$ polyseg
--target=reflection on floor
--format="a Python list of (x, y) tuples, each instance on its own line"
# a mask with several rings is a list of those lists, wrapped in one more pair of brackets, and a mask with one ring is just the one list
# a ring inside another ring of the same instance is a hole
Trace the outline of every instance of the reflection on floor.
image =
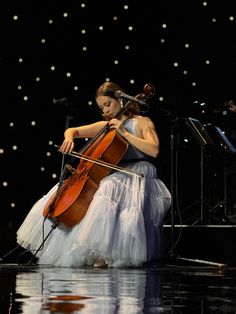
[(224, 267), (215, 267), (198, 264), (180, 264), (170, 262), (162, 266), (153, 264), (142, 268), (128, 269), (107, 269), (85, 268), (81, 269), (69, 268), (40, 267), (36, 265), (0, 264), (1, 297), (0, 314), (13, 313), (33, 314), (38, 313), (105, 313), (109, 314), (118, 313), (132, 314), (141, 313), (235, 313), (236, 305), (236, 269)]
[(65, 268), (43, 267), (38, 266), (30, 253), (15, 245), (15, 234), (11, 231), (0, 227), (0, 251), (2, 258), (0, 262), (0, 314), (42, 314), (73, 314), (77, 313), (112, 314), (169, 313), (203, 314), (214, 313), (236, 313), (236, 253), (236, 225), (197, 225), (175, 226), (174, 232), (171, 225), (165, 225), (163, 234), (164, 252), (170, 253), (169, 249), (174, 245), (173, 254), (167, 254), (165, 259), (148, 264), (141, 268), (101, 269), (90, 267), (78, 269), (74, 268)]

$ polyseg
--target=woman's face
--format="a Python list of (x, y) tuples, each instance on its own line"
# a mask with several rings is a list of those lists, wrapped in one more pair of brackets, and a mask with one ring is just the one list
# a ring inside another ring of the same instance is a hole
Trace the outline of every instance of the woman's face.
[(119, 101), (109, 96), (98, 96), (96, 99), (98, 106), (102, 111), (105, 116), (110, 120), (111, 119), (118, 113), (121, 108), (121, 105)]

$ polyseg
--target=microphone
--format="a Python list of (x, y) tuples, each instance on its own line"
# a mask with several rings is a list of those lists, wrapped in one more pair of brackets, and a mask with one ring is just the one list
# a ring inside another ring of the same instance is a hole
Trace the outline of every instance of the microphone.
[(121, 98), (137, 102), (138, 103), (141, 105), (148, 106), (148, 105), (145, 101), (141, 100), (138, 99), (132, 96), (128, 95), (123, 92), (119, 90), (118, 90), (116, 91), (115, 92), (115, 97), (120, 98)]
[(63, 105), (67, 106), (68, 105), (68, 101), (66, 97), (62, 97), (64, 98), (57, 99), (53, 98), (53, 104)]

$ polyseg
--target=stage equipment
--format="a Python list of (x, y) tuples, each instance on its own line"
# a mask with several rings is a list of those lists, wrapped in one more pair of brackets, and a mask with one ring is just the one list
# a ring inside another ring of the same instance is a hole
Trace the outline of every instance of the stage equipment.
[(229, 154), (233, 154), (236, 153), (236, 148), (231, 142), (221, 128), (210, 124), (207, 124), (206, 127), (207, 130), (214, 140), (218, 146), (218, 147), (222, 148), (223, 151), (229, 153)]
[[(229, 202), (227, 192), (227, 158), (228, 154), (232, 154), (236, 152), (236, 148), (234, 146), (230, 141), (225, 134), (219, 127), (209, 124), (209, 123), (203, 126), (200, 121), (189, 116), (186, 120), (186, 124), (189, 129), (201, 147), (200, 175), (200, 200), (197, 202), (200, 202), (200, 218), (192, 224), (206, 224), (212, 221), (216, 221), (218, 223), (223, 224), (227, 223), (227, 206)], [(206, 157), (209, 158), (210, 154), (205, 153), (208, 147), (213, 148), (212, 152), (219, 157), (218, 164), (222, 164), (223, 176), (222, 185), (223, 183), (223, 189), (222, 199), (213, 205), (209, 204), (206, 198), (206, 193), (205, 188), (206, 186), (204, 170), (205, 172), (205, 161)], [(220, 207), (224, 208), (223, 216), (219, 217), (216, 213), (216, 209)]]
[(214, 207), (214, 210), (220, 206), (223, 206), (224, 210), (224, 216), (227, 217), (229, 216), (228, 213), (229, 208), (228, 207), (230, 204), (230, 199), (228, 195), (228, 184), (227, 180), (228, 176), (228, 169), (230, 165), (230, 159), (229, 157), (236, 153), (236, 147), (234, 146), (226, 135), (222, 130), (220, 127), (209, 124), (208, 125), (207, 123), (206, 128), (209, 133), (214, 140), (216, 144), (223, 156), (223, 199), (217, 203)]
[(210, 212), (210, 207), (206, 200), (205, 193), (205, 184), (204, 175), (205, 165), (206, 147), (209, 146), (215, 146), (215, 143), (204, 127), (199, 120), (196, 119), (191, 117), (187, 117), (185, 121), (187, 127), (188, 127), (192, 134), (200, 145), (201, 149), (200, 156), (200, 201), (199, 199), (200, 205), (200, 218), (195, 222), (192, 224), (202, 224), (207, 222), (203, 220), (205, 219), (207, 215), (206, 216), (205, 208), (207, 208)]
[[(179, 209), (178, 202), (176, 180), (177, 165), (178, 145), (177, 136), (179, 136), (178, 131), (180, 121), (184, 120), (189, 127), (193, 132), (196, 137), (200, 143), (202, 148), (201, 151), (201, 159), (202, 163), (201, 174), (201, 180), (203, 184), (203, 151), (205, 145), (214, 145), (213, 141), (199, 121), (193, 118), (178, 118), (171, 114), (170, 115), (170, 138), (171, 178), (171, 186), (170, 190), (172, 196), (171, 209), (171, 248), (169, 251), (170, 262), (187, 262), (210, 265), (220, 268), (228, 266), (225, 264), (199, 259), (182, 257), (177, 254), (175, 250), (177, 244), (180, 239), (181, 235), (181, 230), (179, 234), (176, 243), (175, 240), (175, 213), (174, 215), (175, 210), (174, 206), (176, 205), (179, 213), (180, 219), (180, 224), (182, 225), (181, 217)], [(201, 205), (203, 206), (204, 200), (203, 197), (203, 188), (201, 185)], [(201, 218), (203, 221), (203, 207), (201, 209)]]

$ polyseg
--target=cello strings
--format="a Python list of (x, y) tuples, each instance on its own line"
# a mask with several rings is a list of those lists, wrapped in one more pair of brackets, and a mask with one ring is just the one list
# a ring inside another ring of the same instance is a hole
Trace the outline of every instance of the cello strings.
[(106, 162), (97, 160), (90, 157), (85, 157), (81, 154), (74, 152), (72, 152), (68, 155), (74, 156), (78, 158), (80, 158), (84, 160), (92, 162), (96, 164), (110, 168), (116, 170), (127, 173), (128, 174), (137, 176), (141, 177), (145, 176), (141, 173), (138, 173), (134, 171), (130, 170), (128, 170), (124, 168), (117, 166), (112, 165)]
[[(128, 170), (119, 166), (116, 166), (104, 161), (100, 161), (91, 157), (85, 156), (82, 154), (78, 153), (74, 151), (68, 154), (68, 155), (88, 161), (98, 164), (102, 166), (103, 166), (116, 170), (127, 173), (128, 174), (132, 175), (136, 175), (140, 177), (144, 177), (145, 176), (141, 173), (136, 172), (131, 170)], [(55, 145), (56, 148), (60, 147), (57, 145)], [(74, 169), (73, 171), (74, 171), (78, 172)]]

